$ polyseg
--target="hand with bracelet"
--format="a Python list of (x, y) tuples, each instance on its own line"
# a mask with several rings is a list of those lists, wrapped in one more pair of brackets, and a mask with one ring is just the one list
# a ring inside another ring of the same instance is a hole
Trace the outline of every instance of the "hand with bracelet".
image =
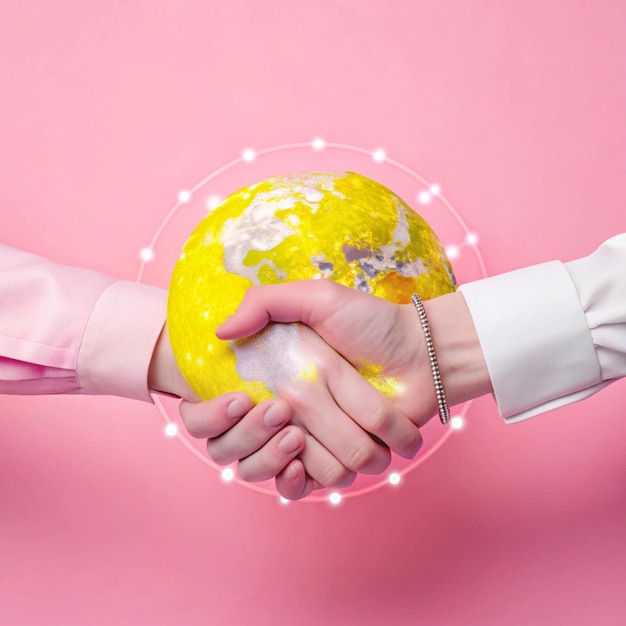
[[(223, 339), (246, 336), (261, 329), (268, 321), (284, 322), (301, 321), (311, 327), (352, 364), (358, 367), (364, 361), (381, 365), (384, 373), (397, 379), (402, 389), (393, 399), (393, 405), (419, 427), (438, 411), (445, 415), (445, 403), (438, 406), (436, 390), (442, 388), (450, 405), (492, 392), (503, 420), (514, 423), (586, 398), (626, 375), (626, 233), (605, 241), (593, 254), (569, 262), (551, 261), (464, 284), (459, 291), (425, 302), (421, 320), (412, 305), (396, 306), (372, 296), (320, 280), (263, 287), (251, 289), (236, 314), (218, 330)], [(306, 480), (307, 464), (272, 452), (273, 434), (258, 418), (275, 405), (288, 416), (291, 408), (282, 400), (273, 400), (252, 409), (247, 417), (228, 431), (223, 396), (207, 403), (181, 405), (182, 412), (215, 427), (216, 438), (209, 442), (209, 453), (216, 449), (223, 455), (233, 454), (236, 433), (248, 427), (248, 447), (240, 447), (238, 457), (252, 470), (244, 476), (250, 480), (261, 480), (261, 468), (272, 458), (273, 468), (286, 468), (276, 476), (278, 490), (288, 498), (302, 497), (311, 486)], [(252, 404), (243, 394), (235, 394), (244, 409)], [(431, 335), (430, 359), (425, 330)], [(439, 371), (441, 387), (432, 380)]]
[[(398, 392), (391, 399), (395, 408), (419, 427), (443, 409), (438, 403), (433, 373), (439, 372), (448, 404), (453, 405), (491, 391), (491, 383), (472, 320), (461, 293), (449, 294), (423, 303), (425, 318), (421, 318), (415, 304), (397, 305), (330, 281), (314, 280), (251, 288), (234, 315), (219, 328), (217, 334), (222, 339), (242, 338), (258, 332), (270, 322), (302, 322), (315, 331), (347, 361), (357, 368), (368, 363), (382, 366), (381, 374), (397, 380)], [(276, 431), (268, 427), (263, 418), (270, 410), (280, 412), (287, 422), (293, 408), (282, 399), (270, 400), (255, 407), (235, 426), (220, 435), (228, 424), (227, 403), (238, 401), (243, 412), (252, 405), (245, 394), (227, 394), (211, 401), (199, 404), (183, 403), (180, 408), (185, 421), (210, 425), (217, 436), (209, 440), (208, 451), (219, 462), (231, 462), (240, 458), (240, 472), (247, 481), (263, 480), (277, 474), (277, 488), (282, 495), (291, 499), (303, 498), (315, 485), (308, 477), (307, 457), (303, 456), (294, 460), (282, 456), (275, 443)], [(379, 411), (373, 415), (350, 415), (356, 422), (369, 424), (368, 431), (377, 434), (390, 429), (394, 418), (389, 412)], [(358, 397), (363, 394), (365, 380), (358, 376), (333, 381), (336, 388), (341, 388), (346, 397)], [(425, 331), (430, 334), (437, 359), (431, 362)], [(294, 397), (288, 399), (292, 406), (305, 400)]]
[[(357, 472), (379, 473), (387, 467), (391, 451), (410, 457), (420, 445), (419, 427), (438, 411), (445, 416), (445, 404), (438, 406), (436, 390), (443, 389), (450, 405), (493, 391), (500, 415), (511, 424), (588, 397), (626, 375), (626, 233), (607, 240), (591, 255), (569, 262), (551, 261), (461, 285), (459, 291), (425, 302), (422, 319), (412, 304), (396, 306), (367, 294), (320, 280), (260, 287), (250, 290), (237, 313), (219, 331), (223, 339), (246, 336), (261, 329), (269, 320), (283, 322), (300, 321), (309, 326), (307, 343), (317, 367), (317, 384), (304, 383), (286, 398), (273, 399), (254, 407), (245, 393), (227, 393), (206, 403), (199, 402), (183, 378), (174, 359), (165, 322), (166, 291), (86, 270), (65, 266), (0, 244), (0, 394), (39, 394), (62, 393), (105, 394), (150, 401), (150, 389), (187, 399), (180, 404), (183, 419), (191, 434), (208, 440), (208, 453), (223, 464), (239, 460), (240, 475), (246, 480), (264, 480), (276, 476), (279, 491), (288, 498), (300, 498), (317, 486), (346, 485)], [(379, 393), (355, 370), (364, 363), (380, 366), (383, 374), (394, 378), (400, 391), (389, 400)], [(439, 371), (441, 386), (432, 377)], [(424, 330), (432, 336), (430, 348)]]

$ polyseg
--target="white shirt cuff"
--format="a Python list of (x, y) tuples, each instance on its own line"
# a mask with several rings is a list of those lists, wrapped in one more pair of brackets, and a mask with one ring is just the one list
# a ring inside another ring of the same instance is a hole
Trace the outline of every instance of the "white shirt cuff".
[(472, 315), (490, 375), (499, 412), (509, 422), (516, 422), (583, 398), (593, 393), (606, 384), (602, 382), (602, 375), (589, 326), (574, 283), (564, 264), (558, 260), (465, 284), (460, 287)]

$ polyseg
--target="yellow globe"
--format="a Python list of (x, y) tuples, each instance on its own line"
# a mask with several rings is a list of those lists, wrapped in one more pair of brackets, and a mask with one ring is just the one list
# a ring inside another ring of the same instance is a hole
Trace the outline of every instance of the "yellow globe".
[[(273, 177), (241, 189), (230, 196), (198, 225), (186, 243), (173, 271), (168, 299), (168, 324), (174, 354), (181, 371), (196, 394), (205, 400), (225, 392), (239, 390), (246, 392), (257, 402), (276, 395), (281, 384), (315, 377), (314, 365), (308, 360), (300, 342), (300, 325), (273, 324), (249, 340), (230, 342), (218, 340), (214, 331), (229, 316), (233, 314), (248, 288), (257, 285), (323, 277), (398, 303), (408, 303), (412, 293), (418, 293), (425, 299), (455, 291), (455, 281), (453, 271), (440, 242), (428, 224), (394, 193), (377, 182), (352, 172), (308, 172)], [(377, 374), (380, 369), (372, 363), (364, 373), (377, 388), (386, 393), (393, 389), (393, 384)]]

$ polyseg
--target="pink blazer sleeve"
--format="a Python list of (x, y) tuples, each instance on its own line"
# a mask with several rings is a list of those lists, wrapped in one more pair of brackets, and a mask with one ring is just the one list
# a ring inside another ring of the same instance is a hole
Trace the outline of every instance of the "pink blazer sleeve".
[(153, 350), (165, 320), (166, 312), (166, 291), (129, 281), (121, 281), (94, 271), (69, 267), (0, 244), (0, 394), (40, 394), (63, 393), (107, 394), (151, 401), (147, 383), (148, 369)]

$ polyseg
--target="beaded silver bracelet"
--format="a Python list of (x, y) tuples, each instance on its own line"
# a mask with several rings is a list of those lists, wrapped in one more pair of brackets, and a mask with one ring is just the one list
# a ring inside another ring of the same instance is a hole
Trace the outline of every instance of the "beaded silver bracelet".
[(425, 337), (428, 356), (430, 363), (434, 383), (440, 421), (445, 425), (449, 422), (450, 414), (445, 395), (433, 342), (426, 313), (421, 297), (414, 293), (411, 298), (412, 302), (417, 310)]

